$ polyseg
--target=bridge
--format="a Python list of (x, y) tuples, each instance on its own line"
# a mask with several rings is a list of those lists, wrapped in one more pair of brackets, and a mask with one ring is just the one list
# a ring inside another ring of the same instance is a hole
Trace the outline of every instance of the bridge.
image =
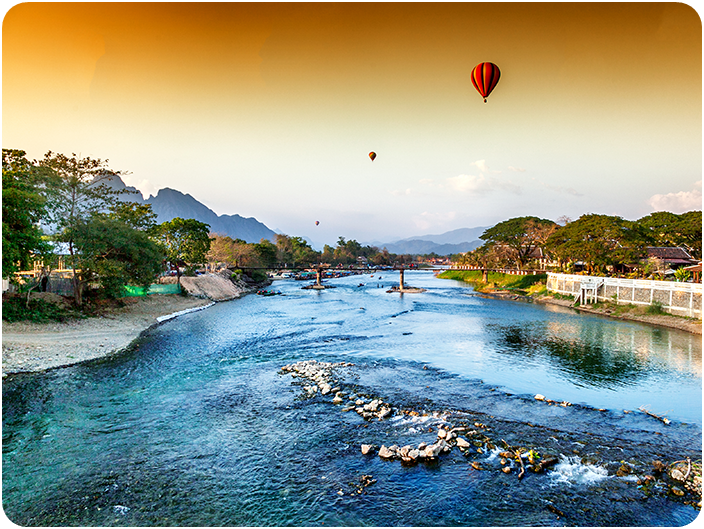
[[(448, 269), (446, 268), (424, 267), (422, 268), (414, 266), (395, 265), (387, 268), (377, 268), (353, 266), (328, 266), (319, 264), (317, 265), (308, 267), (306, 270), (315, 269), (316, 273), (316, 282), (311, 288), (321, 290), (327, 288), (322, 283), (323, 272), (348, 271), (363, 273), (373, 273), (380, 272), (399, 271), (399, 288), (392, 291), (405, 292), (419, 292), (425, 290), (416, 288), (406, 287), (404, 280), (404, 270), (431, 271), (443, 271)], [(242, 270), (288, 270), (288, 266), (275, 267), (241, 267)]]
[[(404, 282), (404, 270), (430, 271), (437, 272), (437, 271), (456, 270), (478, 271), (482, 272), (482, 281), (488, 284), (488, 273), (493, 272), (514, 275), (527, 275), (546, 274), (547, 270), (535, 269), (518, 269), (496, 268), (475, 267), (467, 265), (457, 265), (447, 268), (425, 267), (420, 268), (416, 266), (394, 265), (389, 268), (377, 268), (353, 266), (349, 266), (343, 267), (318, 264), (318, 265), (307, 267), (316, 269), (316, 284), (311, 288), (324, 290), (325, 286), (322, 283), (322, 275), (324, 271), (351, 271), (363, 273), (367, 273), (389, 271), (399, 271), (399, 288), (394, 291), (403, 292), (417, 292), (424, 289), (407, 288)], [(267, 267), (241, 267), (246, 270), (260, 269), (258, 270), (270, 270), (274, 269), (283, 270), (287, 270), (288, 268), (285, 263), (283, 266)]]

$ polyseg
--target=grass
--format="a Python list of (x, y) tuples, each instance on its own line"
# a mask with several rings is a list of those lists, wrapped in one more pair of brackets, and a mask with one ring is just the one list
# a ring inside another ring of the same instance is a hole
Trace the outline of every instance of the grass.
[(463, 281), (472, 284), (476, 292), (485, 292), (493, 290), (509, 290), (517, 294), (534, 296), (539, 295), (543, 295), (546, 291), (547, 274), (523, 275), (506, 274), (497, 272), (488, 272), (488, 282), (482, 282), (482, 272), (475, 270), (447, 270), (438, 275), (439, 278)]

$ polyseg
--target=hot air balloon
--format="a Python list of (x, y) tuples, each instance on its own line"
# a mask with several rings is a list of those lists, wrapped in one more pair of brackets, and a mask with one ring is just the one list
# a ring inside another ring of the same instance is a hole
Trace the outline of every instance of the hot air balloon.
[(369, 157), (373, 162), (376, 157), (376, 153), (372, 151), (372, 152), (369, 153)]
[(485, 104), (487, 101), (486, 99), (498, 83), (500, 76), (500, 71), (497, 65), (490, 62), (482, 62), (473, 69), (471, 75), (471, 81), (476, 89), (484, 99)]
[(318, 226), (319, 225), (319, 221), (315, 221), (315, 225)]

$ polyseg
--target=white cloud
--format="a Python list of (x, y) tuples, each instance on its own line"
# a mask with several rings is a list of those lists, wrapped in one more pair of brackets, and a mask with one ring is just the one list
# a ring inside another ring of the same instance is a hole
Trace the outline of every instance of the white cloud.
[(481, 175), (478, 176), (461, 174), (455, 177), (451, 177), (447, 178), (447, 182), (450, 188), (460, 192), (482, 192), (490, 189), (489, 181), (485, 176)]
[(527, 170), (524, 168), (516, 167), (512, 166), (508, 166), (508, 169), (515, 172), (524, 172)]
[(653, 209), (653, 211), (670, 211), (674, 213), (682, 213), (692, 210), (698, 210), (702, 209), (702, 181), (700, 180), (694, 183), (694, 189), (690, 191), (681, 191), (676, 193), (660, 194), (653, 195), (647, 202)]
[(492, 170), (487, 166), (486, 161), (482, 159), (474, 162), (470, 165), (473, 165), (477, 167), (481, 171), (487, 173), (499, 174), (501, 171)]

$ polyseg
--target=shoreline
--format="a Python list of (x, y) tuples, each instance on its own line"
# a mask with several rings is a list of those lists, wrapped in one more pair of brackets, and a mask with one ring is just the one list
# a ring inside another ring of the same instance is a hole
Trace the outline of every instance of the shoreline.
[(143, 297), (132, 297), (122, 298), (122, 306), (109, 308), (100, 316), (60, 323), (2, 322), (2, 377), (12, 374), (42, 372), (116, 354), (128, 348), (148, 329), (184, 314), (210, 307), (216, 303), (236, 299), (253, 291), (257, 287), (241, 281), (232, 281), (228, 273), (210, 273), (196, 277), (181, 277), (181, 287), (188, 295), (174, 294), (156, 294)]
[(555, 299), (548, 296), (544, 296), (534, 300), (538, 303), (568, 307), (581, 312), (607, 317), (624, 321), (632, 321), (657, 326), (680, 330), (688, 333), (702, 335), (702, 320), (691, 320), (671, 315), (645, 314), (632, 314), (628, 313), (620, 314), (612, 314), (609, 309), (596, 309), (591, 306), (572, 306), (572, 301)]
[[(40, 324), (27, 322), (2, 323), (2, 378), (12, 374), (42, 372), (116, 354), (126, 349), (147, 330), (166, 321), (191, 312), (208, 308), (216, 303), (211, 299), (192, 296), (170, 295), (155, 295), (145, 298), (126, 298), (124, 307), (109, 311), (103, 316), (61, 323)], [(573, 307), (571, 300), (561, 300), (546, 296), (535, 298), (504, 292), (476, 292), (472, 295), (498, 299), (527, 301), (573, 309), (582, 312), (627, 321), (633, 321), (702, 335), (702, 321), (689, 320), (668, 315), (627, 314), (611, 314), (609, 309), (596, 309), (589, 307)]]
[(689, 333), (702, 335), (702, 320), (691, 320), (667, 314), (637, 314), (629, 313), (613, 314), (609, 308), (601, 308), (597, 309), (592, 306), (573, 306), (573, 301), (554, 298), (550, 296), (533, 297), (506, 292), (475, 292), (471, 295), (495, 299), (518, 301), (533, 302), (542, 304), (559, 306), (590, 314), (597, 315), (619, 320), (637, 322), (684, 331)]
[(158, 294), (144, 298), (126, 298), (125, 306), (107, 311), (103, 316), (60, 323), (2, 322), (2, 378), (14, 374), (42, 372), (116, 354), (126, 349), (147, 330), (168, 320), (184, 314), (205, 309), (215, 305), (213, 301), (190, 296), (186, 297), (177, 294), (163, 295)]

